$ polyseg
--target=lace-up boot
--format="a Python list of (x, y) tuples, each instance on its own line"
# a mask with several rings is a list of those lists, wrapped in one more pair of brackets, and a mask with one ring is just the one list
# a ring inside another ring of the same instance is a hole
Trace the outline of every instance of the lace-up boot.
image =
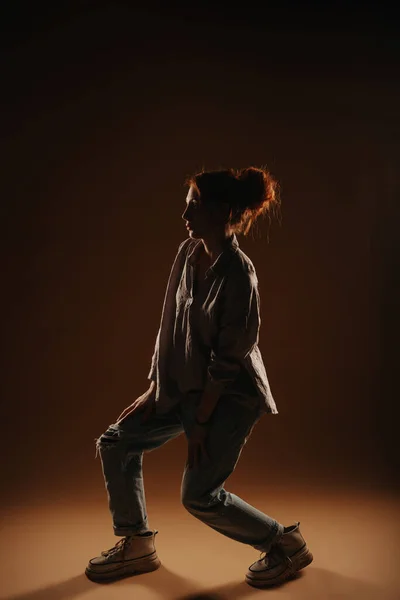
[(162, 565), (157, 555), (155, 547), (155, 536), (159, 530), (153, 530), (144, 534), (138, 535), (127, 536), (119, 540), (113, 547), (106, 551), (102, 551), (100, 556), (91, 559), (85, 571), (88, 578), (93, 581), (99, 582), (116, 580), (128, 576), (153, 571), (157, 569)]
[(296, 572), (302, 569), (311, 563), (313, 559), (313, 555), (309, 550), (299, 528), (300, 522), (297, 522), (293, 525), (287, 527), (279, 540), (271, 546), (270, 551), (257, 561), (250, 566), (246, 578), (246, 582), (255, 587), (267, 587), (281, 583), (295, 576)]

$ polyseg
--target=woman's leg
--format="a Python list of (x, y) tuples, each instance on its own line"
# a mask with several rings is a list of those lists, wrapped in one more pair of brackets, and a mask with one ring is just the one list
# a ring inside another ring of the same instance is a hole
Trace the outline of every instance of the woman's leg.
[(183, 433), (183, 427), (175, 409), (164, 415), (154, 415), (144, 423), (141, 423), (142, 414), (138, 412), (128, 417), (119, 424), (111, 424), (106, 431), (96, 441), (96, 447), (100, 454), (103, 472), (110, 510), (112, 516), (114, 533), (118, 536), (126, 536), (147, 532), (148, 526), (142, 468), (144, 452), (150, 452)]
[[(191, 514), (217, 531), (235, 540), (249, 545), (262, 552), (268, 552), (272, 544), (278, 541), (283, 534), (284, 526), (271, 517), (263, 513), (223, 487), (226, 480), (234, 470), (244, 446), (260, 416), (258, 408), (243, 406), (243, 399), (233, 395), (225, 395), (220, 398), (211, 417), (206, 445), (211, 464), (190, 469), (186, 464), (183, 476), (181, 489), (182, 503)], [(188, 435), (194, 423), (195, 410), (198, 400), (181, 403), (182, 419), (186, 434)]]

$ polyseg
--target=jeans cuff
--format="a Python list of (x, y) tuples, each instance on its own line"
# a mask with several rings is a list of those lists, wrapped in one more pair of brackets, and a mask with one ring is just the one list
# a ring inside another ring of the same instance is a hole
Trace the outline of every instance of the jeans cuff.
[(126, 527), (113, 527), (114, 533), (114, 535), (119, 536), (128, 536), (140, 534), (149, 531), (149, 527), (146, 525), (142, 525), (142, 526), (134, 528)]

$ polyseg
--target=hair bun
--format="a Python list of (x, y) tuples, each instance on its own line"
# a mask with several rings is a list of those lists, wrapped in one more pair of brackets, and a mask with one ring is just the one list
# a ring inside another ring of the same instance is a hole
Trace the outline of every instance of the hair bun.
[(266, 193), (266, 183), (265, 179), (266, 173), (261, 169), (253, 167), (248, 167), (240, 171), (237, 178), (240, 183), (242, 188), (240, 196), (240, 203), (244, 208), (255, 209), (262, 207)]

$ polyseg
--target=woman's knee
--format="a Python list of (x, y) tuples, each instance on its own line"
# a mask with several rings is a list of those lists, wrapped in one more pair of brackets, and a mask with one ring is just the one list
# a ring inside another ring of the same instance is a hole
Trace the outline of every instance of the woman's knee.
[(210, 506), (214, 501), (213, 497), (209, 494), (201, 494), (197, 492), (189, 490), (181, 491), (181, 502), (185, 509), (189, 511), (203, 510)]
[(116, 449), (120, 444), (121, 439), (120, 432), (117, 428), (112, 425), (110, 425), (108, 429), (101, 435), (95, 439), (96, 451), (96, 457), (98, 452), (102, 452), (107, 450)]
[[(201, 502), (198, 498), (192, 497), (186, 495), (181, 497), (181, 502), (184, 507), (187, 511), (191, 512), (199, 508), (199, 504), (201, 507)], [(203, 505), (205, 504), (203, 501)]]

